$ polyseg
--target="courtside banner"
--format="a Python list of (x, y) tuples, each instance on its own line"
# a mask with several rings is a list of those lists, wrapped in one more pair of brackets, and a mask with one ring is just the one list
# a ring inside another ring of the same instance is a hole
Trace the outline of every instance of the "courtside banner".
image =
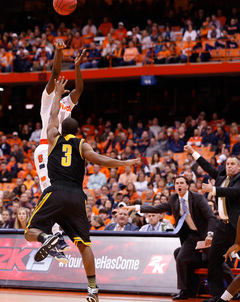
[[(180, 244), (179, 239), (175, 237), (152, 237), (114, 236), (91, 236), (92, 244), (92, 248), (94, 253), (97, 279), (97, 283), (100, 289), (111, 291), (127, 292), (156, 293), (172, 293), (177, 292), (176, 283), (177, 285), (175, 263), (173, 252)], [(65, 238), (71, 249), (66, 255), (70, 262), (65, 266), (49, 256), (43, 261), (38, 263), (34, 261), (34, 256), (37, 250), (40, 246), (40, 243), (30, 243), (25, 240), (23, 234), (0, 234), (0, 286), (13, 287), (29, 287), (49, 289), (57, 289), (55, 288), (78, 290), (86, 289), (87, 281), (83, 265), (82, 258), (76, 246), (66, 237)]]

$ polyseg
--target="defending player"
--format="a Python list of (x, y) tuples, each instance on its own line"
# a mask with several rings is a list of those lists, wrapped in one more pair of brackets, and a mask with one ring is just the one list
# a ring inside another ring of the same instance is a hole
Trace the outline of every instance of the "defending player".
[(92, 302), (98, 302), (98, 288), (96, 284), (94, 257), (91, 248), (91, 243), (89, 235), (89, 226), (85, 207), (86, 197), (82, 189), (82, 185), (85, 169), (85, 159), (93, 163), (111, 168), (136, 164), (140, 164), (140, 159), (121, 161), (95, 153), (89, 144), (85, 143), (85, 139), (80, 139), (75, 136), (78, 129), (78, 125), (77, 121), (69, 117), (62, 122), (62, 135), (58, 133), (59, 125), (59, 121), (58, 117), (60, 106), (60, 102), (62, 94), (66, 93), (65, 86), (67, 82), (63, 78), (56, 82), (56, 92), (51, 111), (47, 133), (49, 157), (48, 158), (48, 173), (51, 184), (43, 193), (35, 210), (25, 230), (25, 238), (29, 241), (40, 241), (42, 245), (37, 252), (35, 256), (35, 261), (40, 261), (46, 258), (50, 250), (58, 244), (59, 237), (55, 235), (50, 235), (52, 226), (56, 222), (60, 224), (66, 233), (78, 248), (82, 256), (84, 266), (88, 280), (88, 292), (87, 301)]
[[(34, 153), (34, 158), (36, 169), (39, 177), (42, 193), (50, 184), (47, 167), (48, 154), (47, 127), (49, 119), (51, 107), (55, 94), (54, 90), (55, 86), (54, 79), (57, 79), (59, 77), (61, 70), (62, 53), (62, 49), (66, 47), (64, 42), (60, 41), (55, 44), (56, 49), (54, 57), (53, 66), (51, 76), (43, 92), (41, 102), (41, 106), (40, 113), (42, 121), (42, 126), (41, 139), (39, 145), (36, 149)], [(60, 105), (60, 111), (58, 116), (59, 120), (59, 131), (61, 131), (61, 125), (64, 119), (70, 116), (73, 108), (77, 104), (83, 90), (83, 83), (82, 74), (79, 66), (80, 66), (84, 56), (85, 51), (84, 49), (80, 57), (79, 54), (75, 60), (75, 89), (69, 94), (61, 100)], [(57, 248), (51, 251), (50, 255), (57, 260), (65, 264), (69, 261), (68, 260), (63, 252), (69, 250), (70, 248), (65, 242), (63, 238), (62, 233), (59, 228), (59, 225), (55, 224), (52, 229), (53, 234), (58, 234), (60, 240)]]

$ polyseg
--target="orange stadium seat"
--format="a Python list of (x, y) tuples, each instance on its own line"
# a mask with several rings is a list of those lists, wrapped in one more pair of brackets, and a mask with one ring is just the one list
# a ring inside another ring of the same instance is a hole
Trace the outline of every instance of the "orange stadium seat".
[(8, 190), (9, 191), (13, 191), (13, 190), (15, 186), (15, 184), (13, 183), (3, 183), (2, 186), (2, 191), (4, 191)]
[(73, 61), (74, 51), (75, 50), (71, 48), (69, 49), (64, 49), (62, 50), (63, 60), (65, 62), (69, 62)]

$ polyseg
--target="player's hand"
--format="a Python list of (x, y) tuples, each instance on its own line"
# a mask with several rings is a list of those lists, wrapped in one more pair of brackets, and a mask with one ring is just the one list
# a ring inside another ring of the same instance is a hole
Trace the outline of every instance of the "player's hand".
[(138, 165), (142, 164), (141, 163), (141, 158), (136, 158), (138, 159), (126, 160), (125, 162), (125, 166)]
[(128, 213), (135, 210), (135, 206), (125, 206), (121, 208), (127, 210)]
[(202, 186), (203, 193), (210, 192), (214, 191), (213, 190), (213, 186), (210, 180), (208, 180), (208, 184), (203, 183)]
[(61, 96), (66, 93), (67, 93), (71, 92), (69, 90), (65, 90), (65, 87), (68, 81), (67, 78), (65, 81), (64, 75), (63, 77), (59, 77), (58, 80), (54, 79), (55, 83), (55, 92), (56, 94), (60, 94)]
[(54, 44), (56, 48), (56, 49), (60, 50), (66, 48), (66, 47), (65, 43), (61, 40), (58, 41), (54, 43)]
[(74, 61), (75, 62), (75, 66), (78, 66), (83, 62), (86, 51), (86, 49), (83, 49), (81, 55), (78, 53)]
[(235, 244), (232, 245), (228, 250), (225, 255), (222, 256), (226, 259), (225, 260), (226, 262), (229, 256), (230, 260), (232, 260), (231, 254), (232, 252), (237, 253), (240, 249), (240, 245), (235, 243)]
[(211, 236), (207, 236), (205, 239), (205, 246), (210, 247), (212, 242), (213, 237)]
[(189, 145), (185, 145), (184, 148), (184, 150), (185, 152), (193, 154), (195, 150)]

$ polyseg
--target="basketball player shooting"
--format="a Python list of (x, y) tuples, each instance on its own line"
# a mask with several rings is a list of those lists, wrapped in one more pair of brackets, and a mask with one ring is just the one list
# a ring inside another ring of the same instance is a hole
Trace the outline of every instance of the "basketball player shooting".
[(87, 198), (82, 189), (82, 185), (85, 172), (85, 159), (92, 163), (110, 168), (122, 167), (140, 164), (141, 159), (135, 159), (122, 161), (98, 154), (92, 148), (84, 139), (80, 139), (75, 136), (78, 130), (78, 124), (76, 120), (70, 117), (64, 120), (62, 124), (62, 135), (59, 134), (59, 113), (62, 95), (68, 91), (65, 88), (67, 81), (60, 77), (58, 81), (55, 80), (56, 86), (56, 91), (52, 106), (47, 133), (48, 144), (48, 170), (51, 186), (45, 189), (33, 214), (25, 230), (25, 238), (29, 241), (40, 241), (42, 244), (35, 255), (34, 260), (38, 262), (44, 260), (52, 249), (59, 243), (59, 237), (51, 234), (51, 229), (54, 223), (58, 222), (72, 241), (78, 248), (81, 254), (88, 281), (88, 295), (86, 298), (88, 302), (98, 302), (98, 288), (96, 284), (94, 258), (91, 246), (88, 221), (85, 203)]
[[(55, 52), (52, 71), (50, 78), (42, 94), (41, 103), (41, 107), (40, 112), (42, 123), (42, 129), (40, 142), (34, 153), (34, 159), (36, 168), (39, 178), (41, 189), (42, 192), (50, 186), (50, 181), (48, 175), (47, 165), (48, 157), (48, 152), (47, 129), (52, 104), (55, 94), (55, 85), (54, 80), (58, 78), (60, 74), (61, 70), (62, 56), (62, 51), (66, 46), (63, 41), (59, 41), (54, 44), (56, 48)], [(75, 59), (75, 89), (70, 92), (67, 96), (61, 99), (60, 104), (60, 110), (58, 115), (59, 123), (59, 130), (61, 133), (61, 127), (63, 120), (70, 116), (71, 116), (71, 112), (74, 107), (78, 102), (83, 90), (83, 83), (82, 74), (80, 68), (80, 64), (82, 63), (85, 52), (85, 48), (80, 56), (79, 53)], [(69, 262), (63, 252), (70, 250), (70, 246), (66, 244), (62, 235), (62, 231), (60, 230), (59, 225), (55, 224), (52, 230), (53, 234), (57, 234), (60, 240), (58, 245), (55, 249), (50, 252), (50, 255), (57, 260), (65, 264)]]

